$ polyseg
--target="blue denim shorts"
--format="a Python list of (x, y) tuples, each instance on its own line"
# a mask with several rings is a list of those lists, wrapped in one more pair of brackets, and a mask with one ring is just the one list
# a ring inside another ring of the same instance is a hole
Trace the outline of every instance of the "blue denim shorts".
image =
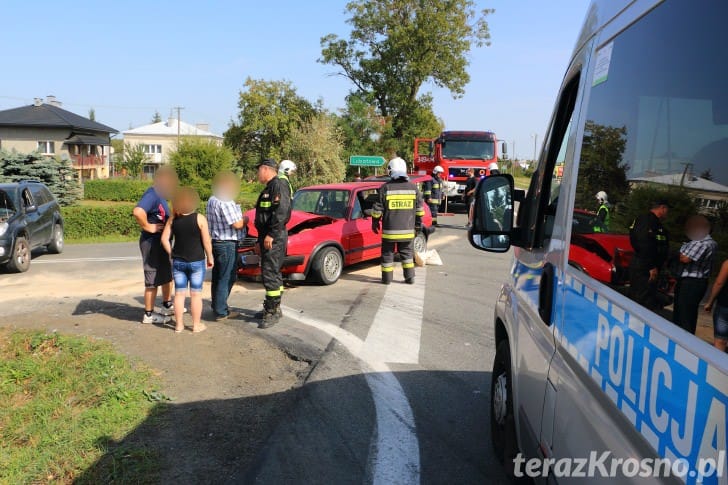
[(713, 315), (714, 331), (714, 337), (720, 339), (724, 340), (728, 340), (728, 308), (720, 305), (716, 305), (714, 311)]
[(206, 270), (206, 264), (205, 260), (189, 262), (179, 259), (173, 259), (173, 274), (176, 291), (183, 291), (188, 289), (188, 284), (191, 292), (201, 292)]

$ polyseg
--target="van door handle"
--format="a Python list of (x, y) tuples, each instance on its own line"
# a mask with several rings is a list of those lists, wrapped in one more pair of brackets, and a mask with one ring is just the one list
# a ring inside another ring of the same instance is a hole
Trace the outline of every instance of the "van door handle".
[(553, 264), (549, 263), (546, 263), (543, 268), (541, 277), (539, 291), (539, 304), (538, 309), (539, 315), (544, 323), (549, 327), (552, 323), (552, 317), (553, 309), (555, 270)]

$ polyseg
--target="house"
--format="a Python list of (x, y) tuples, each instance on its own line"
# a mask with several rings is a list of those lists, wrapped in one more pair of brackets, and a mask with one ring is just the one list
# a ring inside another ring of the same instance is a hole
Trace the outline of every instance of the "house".
[(144, 168), (144, 173), (148, 175), (153, 174), (158, 166), (169, 162), (169, 154), (176, 149), (179, 137), (194, 137), (222, 145), (223, 137), (209, 131), (209, 124), (200, 124), (192, 125), (171, 117), (167, 120), (138, 127), (123, 132), (125, 145), (142, 145), (147, 156), (148, 160)]
[(25, 153), (36, 151), (48, 156), (54, 156), (70, 160), (82, 179), (93, 178), (108, 178), (109, 171), (110, 135), (119, 132), (110, 127), (63, 109), (62, 104), (53, 96), (48, 96), (44, 101), (37, 97), (32, 105), (0, 111), (0, 148)]
[(714, 211), (721, 205), (728, 203), (728, 186), (723, 185), (708, 179), (694, 176), (689, 173), (679, 173), (637, 177), (629, 180), (633, 184), (655, 184), (665, 186), (682, 187), (690, 193), (696, 200), (698, 206), (707, 212)]

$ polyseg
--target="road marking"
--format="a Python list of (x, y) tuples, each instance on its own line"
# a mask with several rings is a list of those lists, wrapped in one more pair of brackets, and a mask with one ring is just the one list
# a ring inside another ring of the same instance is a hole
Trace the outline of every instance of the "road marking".
[[(385, 362), (374, 358), (371, 353), (364, 350), (365, 342), (355, 335), (335, 325), (308, 317), (293, 309), (285, 307), (286, 316), (299, 322), (325, 332), (344, 346), (350, 354), (359, 360), (374, 402), (377, 422), (375, 434), (370, 445), (369, 462), (367, 469), (368, 481), (376, 485), (395, 484), (420, 484), (420, 462), (419, 445), (413, 413), (403, 388), (394, 374)], [(418, 271), (421, 277), (424, 271)]]
[(32, 265), (41, 264), (52, 264), (75, 263), (104, 262), (112, 262), (135, 261), (141, 261), (141, 257), (137, 256), (130, 256), (128, 257), (114, 257), (92, 258), (78, 258), (56, 259), (38, 259), (40, 260), (32, 259)]
[(415, 364), (419, 363), (419, 358), (422, 322), (426, 283), (426, 270), (422, 268), (418, 270), (414, 285), (407, 285), (396, 282), (388, 286), (367, 336), (363, 351), (368, 360), (394, 363)]

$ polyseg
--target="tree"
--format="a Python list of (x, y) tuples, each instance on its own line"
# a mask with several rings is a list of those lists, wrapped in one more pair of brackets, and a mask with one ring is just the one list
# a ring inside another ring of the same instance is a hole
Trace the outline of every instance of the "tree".
[(155, 110), (155, 112), (151, 121), (151, 123), (158, 123), (162, 121), (162, 118), (159, 112)]
[(126, 174), (131, 177), (137, 178), (141, 175), (144, 165), (148, 158), (143, 145), (139, 144), (132, 145), (125, 142), (121, 159), (120, 168), (126, 171)]
[(404, 138), (426, 134), (417, 132), (423, 123), (428, 127), (437, 121), (432, 111), (430, 95), (419, 93), (425, 83), (432, 82), (435, 86), (447, 89), (456, 98), (462, 96), (470, 78), (467, 70), (469, 63), (467, 55), (473, 45), (478, 47), (490, 45), (490, 34), (486, 17), (494, 11), (490, 9), (477, 10), (473, 0), (360, 0), (348, 2), (346, 9), (350, 15), (348, 22), (353, 28), (348, 41), (331, 34), (321, 38), (322, 54), (319, 62), (336, 66), (341, 74), (354, 84), (353, 93), (375, 106), (389, 126), (385, 137), (395, 140), (394, 145), (401, 146)]
[(248, 78), (245, 83), (245, 88), (240, 92), (238, 105), (239, 111), (237, 122), (231, 122), (229, 128), (224, 135), (226, 145), (234, 150), (243, 168), (250, 169), (259, 161), (266, 158), (281, 159), (281, 149), (294, 129), (299, 128), (313, 117), (319, 111), (312, 103), (297, 94), (295, 87), (288, 81), (270, 81)]
[(614, 127), (598, 124), (588, 119), (585, 125), (584, 139), (582, 146), (576, 194), (576, 207), (584, 209), (592, 208), (596, 203), (595, 196), (598, 191), (606, 191), (612, 204), (618, 204), (624, 201), (629, 191), (629, 183), (627, 179), (627, 173), (629, 166), (623, 162), (623, 156), (626, 146), (626, 127)]
[(44, 156), (37, 152), (25, 154), (14, 151), (11, 152), (0, 150), (0, 182), (16, 182), (22, 180), (39, 180), (45, 184), (54, 195), (61, 205), (72, 205), (82, 197), (82, 189), (76, 172), (72, 167), (69, 160)]
[(700, 173), (700, 177), (706, 180), (712, 181), (713, 180), (713, 176), (712, 172), (710, 168), (709, 168)]
[(88, 118), (92, 121), (96, 121), (95, 111), (94, 107), (90, 108), (88, 114)]
[(346, 166), (343, 159), (344, 148), (341, 131), (338, 127), (335, 118), (329, 113), (318, 113), (305, 124), (294, 127), (284, 147), (283, 153), (284, 157), (295, 161), (298, 169), (292, 181), (298, 187), (307, 185), (322, 184), (340, 182), (344, 180)]
[(231, 149), (211, 141), (188, 137), (184, 137), (175, 151), (171, 152), (169, 156), (170, 163), (178, 174), (181, 184), (195, 187), (203, 200), (209, 198), (211, 194), (211, 182), (216, 174), (223, 171), (231, 170), (235, 156)]

